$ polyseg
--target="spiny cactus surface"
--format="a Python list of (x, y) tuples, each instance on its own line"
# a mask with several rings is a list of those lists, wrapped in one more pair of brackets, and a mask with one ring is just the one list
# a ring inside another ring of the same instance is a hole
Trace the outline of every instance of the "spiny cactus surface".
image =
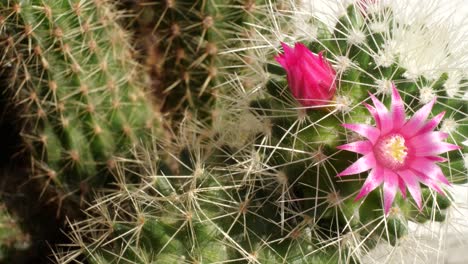
[[(135, 41), (137, 48), (141, 51), (140, 60), (146, 65), (152, 81), (152, 89), (155, 93), (163, 112), (173, 117), (176, 122), (182, 118), (186, 110), (209, 124), (212, 116), (216, 114), (215, 108), (217, 96), (224, 83), (228, 81), (227, 74), (236, 70), (238, 65), (249, 59), (242, 52), (238, 52), (233, 55), (233, 51), (241, 47), (239, 37), (247, 41), (250, 34), (256, 33), (248, 24), (260, 21), (268, 12), (268, 1), (260, 0), (239, 0), (217, 1), (206, 0), (194, 1), (165, 1), (139, 0), (127, 3), (134, 15), (134, 22), (131, 29), (135, 31)], [(251, 75), (252, 71), (245, 71), (239, 74), (247, 75)]]
[(138, 65), (132, 60), (132, 50), (128, 42), (127, 34), (115, 22), (119, 15), (108, 1), (4, 1), (0, 2), (1, 69), (9, 76), (7, 89), (2, 96), (9, 96), (13, 105), (22, 110), (18, 124), (21, 128), (26, 153), (31, 153), (31, 166), (34, 178), (43, 180), (45, 191), (52, 182), (63, 198), (75, 191), (86, 196), (91, 186), (100, 186), (108, 181), (108, 170), (114, 167), (113, 156), (124, 155), (128, 148), (144, 139), (155, 126), (155, 116), (152, 107), (143, 90), (144, 85)]
[[(449, 74), (415, 75), (403, 66), (398, 53), (389, 55), (385, 52), (397, 33), (411, 26), (394, 21), (392, 9), (381, 3), (369, 4), (365, 11), (360, 5), (351, 5), (331, 29), (317, 18), (312, 16), (302, 22), (316, 31), (304, 32), (304, 28), (296, 29), (286, 28), (272, 29), (273, 37), (266, 34), (262, 38), (253, 40), (252, 50), (259, 50), (259, 61), (270, 61), (281, 52), (278, 39), (288, 42), (302, 41), (310, 49), (331, 62), (336, 77), (332, 85), (322, 78), (318, 82), (319, 86), (326, 84), (330, 92), (335, 84), (334, 97), (328, 100), (315, 96), (315, 100), (320, 99), (320, 104), (307, 103), (295, 93), (295, 86), (305, 83), (314, 86), (313, 81), (309, 82), (300, 78), (318, 78), (314, 74), (325, 76), (312, 65), (308, 72), (291, 79), (294, 69), (286, 73), (276, 62), (269, 62), (265, 67), (265, 72), (258, 72), (258, 84), (264, 83), (263, 75), (269, 77), (264, 89), (257, 92), (246, 91), (239, 83), (236, 88), (239, 92), (238, 102), (232, 103), (236, 99), (228, 98), (225, 112), (243, 107), (250, 97), (250, 111), (255, 114), (257, 119), (244, 119), (249, 125), (240, 125), (236, 131), (249, 132), (245, 127), (258, 128), (250, 130), (250, 138), (255, 142), (255, 155), (245, 153), (246, 147), (240, 147), (236, 154), (241, 163), (254, 162), (262, 180), (274, 176), (285, 189), (284, 197), (291, 197), (292, 203), (283, 203), (283, 210), (310, 217), (326, 231), (331, 245), (352, 235), (354, 240), (349, 243), (353, 255), (359, 255), (359, 248), (370, 248), (383, 239), (394, 245), (398, 244), (398, 238), (406, 237), (409, 225), (414, 222), (441, 221), (445, 220), (445, 211), (450, 205), (450, 196), (431, 184), (421, 185), (422, 201), (421, 211), (417, 203), (406, 197), (407, 189), (401, 179), (397, 187), (400, 191), (387, 215), (384, 208), (388, 187), (385, 182), (381, 190), (368, 179), (371, 175), (363, 170), (356, 176), (337, 176), (362, 156), (346, 151), (339, 150), (337, 146), (365, 139), (361, 135), (344, 128), (343, 124), (364, 124), (374, 126), (374, 113), (370, 113), (364, 103), (373, 104), (369, 94), (374, 95), (390, 109), (393, 82), (401, 95), (406, 112), (409, 117), (436, 97), (436, 103), (432, 110), (432, 118), (438, 119), (444, 111), (445, 117), (437, 128), (448, 135), (447, 142), (462, 147), (466, 142), (466, 120), (468, 108), (464, 94), (466, 83), (463, 78), (453, 81)], [(438, 165), (451, 183), (463, 183), (467, 182), (466, 150), (462, 148), (444, 154)], [(362, 187), (367, 195), (366, 188), (373, 188), (364, 200), (354, 201)], [(284, 18), (278, 13), (272, 19), (279, 26)], [(253, 167), (243, 168), (239, 165), (240, 171), (251, 172)], [(423, 176), (414, 176), (419, 182), (423, 182)], [(307, 58), (299, 58), (300, 63), (306, 64)], [(285, 52), (294, 48), (284, 45)], [(414, 189), (408, 185), (409, 192), (413, 195)], [(430, 177), (441, 175), (432, 171)], [(231, 146), (239, 148), (235, 143), (227, 142)], [(419, 169), (432, 170), (433, 166)], [(271, 50), (262, 47), (271, 45)], [(287, 68), (287, 61), (282, 66)]]
[[(382, 51), (393, 37), (394, 27), (405, 27), (393, 20), (393, 12), (390, 8), (374, 9), (351, 5), (330, 32), (318, 19), (307, 21), (317, 29), (317, 35), (307, 38), (274, 27), (275, 38), (264, 34), (261, 39), (251, 39), (246, 49), (270, 49), (259, 53), (265, 72), (258, 72), (258, 84), (253, 89), (244, 89), (242, 76), (233, 76), (232, 87), (241, 95), (237, 98), (226, 96), (218, 103), (221, 110), (234, 109), (226, 127), (234, 128), (230, 122), (237, 120), (238, 126), (235, 132), (218, 129), (219, 136), (205, 146), (192, 139), (176, 143), (180, 151), (171, 155), (179, 165), (174, 167), (159, 158), (160, 150), (148, 149), (136, 153), (132, 159), (123, 160), (117, 171), (120, 191), (108, 193), (89, 209), (89, 219), (73, 225), (75, 232), (71, 234), (76, 250), (57, 254), (57, 261), (69, 261), (81, 258), (98, 263), (358, 263), (378, 243), (388, 243), (396, 247), (408, 234), (409, 225), (416, 222), (442, 221), (451, 202), (450, 195), (438, 188), (438, 183), (420, 187), (421, 203), (406, 196), (415, 196), (413, 190), (405, 190), (415, 184), (399, 184), (392, 189), (400, 191), (387, 209), (387, 186), (375, 187), (357, 202), (355, 198), (370, 175), (366, 172), (336, 177), (362, 156), (336, 147), (364, 138), (341, 125), (354, 123), (378, 126), (372, 122), (383, 122), (373, 111), (396, 105), (400, 101), (409, 117), (429, 113), (427, 104), (434, 98), (427, 95), (438, 96), (430, 118), (440, 119), (439, 112), (446, 111), (445, 118), (437, 128), (448, 133), (447, 142), (460, 146), (466, 141), (466, 134), (452, 129), (458, 124), (466, 127), (466, 101), (459, 92), (451, 93), (450, 76), (445, 74), (429, 77), (415, 76), (402, 66), (397, 55), (391, 61)], [(272, 60), (280, 51), (276, 45), (278, 36), (294, 41), (301, 40), (316, 53), (323, 51), (321, 61), (330, 61), (335, 78), (336, 91), (331, 98), (322, 97), (319, 105), (305, 105), (291, 87), (297, 84)], [(445, 159), (435, 158), (450, 183), (466, 183), (465, 150), (453, 147), (453, 151), (443, 154)], [(397, 137), (389, 150), (397, 162), (405, 153)], [(248, 135), (241, 135), (243, 144), (226, 140), (239, 131)], [(134, 177), (142, 179), (139, 184), (134, 185), (125, 180)], [(383, 31), (369, 25), (385, 21)], [(282, 20), (278, 13), (273, 13), (272, 20)], [(421, 176), (418, 181), (429, 183)]]
[[(57, 263), (86, 259), (92, 263), (221, 263), (225, 262), (240, 263), (335, 263), (346, 260), (346, 256), (338, 254), (338, 246), (324, 248), (318, 239), (323, 235), (311, 218), (292, 215), (286, 220), (282, 219), (278, 204), (279, 192), (271, 194), (267, 189), (252, 183), (253, 177), (231, 173), (221, 164), (225, 162), (223, 153), (218, 150), (207, 150), (191, 142), (178, 142), (183, 150), (173, 157), (179, 162), (176, 174), (162, 161), (156, 158), (161, 155), (154, 149), (137, 150), (133, 159), (119, 162), (117, 172), (122, 180), (118, 184), (120, 191), (108, 193), (97, 200), (96, 204), (87, 210), (89, 216), (87, 220), (73, 224), (73, 233), (69, 235), (75, 243), (72, 251), (56, 253)], [(133, 185), (123, 180), (132, 176), (141, 178), (140, 184)]]

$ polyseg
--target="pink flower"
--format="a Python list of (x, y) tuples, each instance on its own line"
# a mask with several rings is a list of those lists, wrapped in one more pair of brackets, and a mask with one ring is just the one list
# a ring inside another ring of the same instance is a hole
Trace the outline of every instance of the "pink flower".
[(295, 43), (294, 49), (283, 43), (284, 54), (280, 54), (275, 58), (287, 72), (287, 76), (289, 87), (293, 95), (299, 103), (306, 107), (313, 106), (319, 106), (326, 105), (333, 97), (336, 91), (335, 78), (335, 72), (328, 61), (323, 56), (323, 51), (317, 55), (308, 50), (306, 46), (300, 43)]
[(367, 139), (339, 146), (339, 149), (355, 152), (364, 155), (337, 176), (342, 176), (356, 174), (366, 171), (371, 170), (356, 200), (366, 195), (383, 183), (384, 201), (384, 209), (386, 214), (389, 210), (395, 197), (398, 188), (406, 199), (406, 186), (420, 210), (422, 205), (421, 197), (420, 182), (443, 194), (439, 184), (450, 185), (440, 168), (436, 163), (445, 161), (439, 154), (458, 149), (458, 146), (444, 142), (448, 134), (434, 131), (446, 112), (440, 113), (430, 120), (426, 121), (436, 100), (434, 99), (425, 105), (414, 114), (412, 118), (406, 120), (403, 102), (397, 90), (393, 84), (392, 91), (392, 100), (390, 112), (374, 95), (370, 94), (375, 107), (365, 104), (376, 122), (376, 127), (363, 124), (343, 124), (344, 127), (361, 135)]

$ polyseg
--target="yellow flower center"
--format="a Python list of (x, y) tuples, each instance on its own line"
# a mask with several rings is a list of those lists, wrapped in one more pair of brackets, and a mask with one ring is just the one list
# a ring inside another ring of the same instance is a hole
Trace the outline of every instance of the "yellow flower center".
[(407, 155), (407, 147), (405, 146), (405, 142), (404, 138), (398, 135), (397, 135), (390, 138), (385, 142), (383, 147), (386, 154), (392, 157), (395, 161), (399, 163), (403, 163)]
[(403, 167), (406, 159), (408, 155), (408, 148), (405, 144), (405, 140), (400, 134), (395, 134), (390, 136), (382, 138), (377, 142), (375, 150), (375, 155), (382, 165), (388, 168), (397, 169)]

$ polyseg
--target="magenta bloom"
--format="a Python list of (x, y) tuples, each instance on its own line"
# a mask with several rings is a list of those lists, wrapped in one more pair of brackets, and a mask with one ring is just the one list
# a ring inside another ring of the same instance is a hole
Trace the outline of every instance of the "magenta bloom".
[(287, 76), (289, 87), (293, 95), (299, 103), (306, 107), (313, 106), (319, 106), (326, 105), (333, 97), (336, 91), (335, 78), (336, 74), (328, 61), (323, 56), (323, 51), (317, 55), (311, 52), (305, 45), (298, 43), (292, 48), (282, 42), (284, 54), (280, 54), (275, 58), (287, 72)]
[(392, 91), (392, 100), (390, 112), (375, 96), (370, 95), (375, 107), (366, 104), (376, 123), (376, 127), (363, 124), (342, 124), (346, 128), (352, 130), (366, 138), (367, 140), (353, 142), (338, 147), (339, 149), (351, 151), (364, 155), (337, 176), (342, 176), (356, 174), (366, 171), (371, 170), (356, 200), (366, 195), (383, 183), (384, 201), (384, 209), (386, 214), (389, 210), (395, 197), (398, 187), (403, 197), (406, 198), (406, 186), (420, 209), (422, 205), (421, 197), (420, 182), (442, 194), (439, 184), (450, 185), (437, 163), (445, 161), (445, 159), (436, 155), (460, 148), (458, 146), (443, 142), (449, 134), (433, 131), (446, 113), (442, 112), (427, 122), (426, 120), (435, 102), (435, 98), (416, 112), (412, 118), (406, 120), (403, 101), (394, 85)]

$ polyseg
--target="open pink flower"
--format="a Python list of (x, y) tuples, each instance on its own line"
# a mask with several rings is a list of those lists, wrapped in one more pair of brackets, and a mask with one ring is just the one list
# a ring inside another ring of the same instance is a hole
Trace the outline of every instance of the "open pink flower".
[(337, 176), (342, 176), (356, 174), (366, 171), (371, 170), (356, 200), (362, 198), (383, 183), (384, 201), (384, 209), (386, 214), (389, 210), (395, 197), (398, 188), (406, 199), (406, 186), (420, 209), (422, 205), (421, 197), (420, 182), (443, 194), (439, 184), (450, 185), (440, 168), (436, 163), (445, 161), (439, 154), (458, 149), (458, 146), (444, 142), (448, 135), (434, 130), (444, 116), (445, 112), (440, 113), (430, 120), (426, 121), (436, 100), (434, 99), (425, 105), (414, 114), (412, 118), (406, 120), (403, 102), (397, 90), (393, 84), (392, 91), (392, 100), (390, 112), (375, 96), (371, 95), (374, 106), (366, 104), (366, 106), (375, 120), (376, 127), (363, 124), (342, 124), (346, 128), (352, 130), (366, 138), (368, 140), (358, 141), (339, 146), (339, 149), (351, 151), (364, 155)]
[(311, 52), (305, 45), (298, 43), (292, 48), (282, 42), (284, 54), (280, 54), (275, 58), (287, 72), (287, 76), (289, 87), (293, 95), (299, 103), (306, 107), (313, 106), (319, 106), (326, 105), (333, 97), (336, 91), (335, 78), (336, 74), (328, 61), (323, 56), (323, 51), (317, 55)]

